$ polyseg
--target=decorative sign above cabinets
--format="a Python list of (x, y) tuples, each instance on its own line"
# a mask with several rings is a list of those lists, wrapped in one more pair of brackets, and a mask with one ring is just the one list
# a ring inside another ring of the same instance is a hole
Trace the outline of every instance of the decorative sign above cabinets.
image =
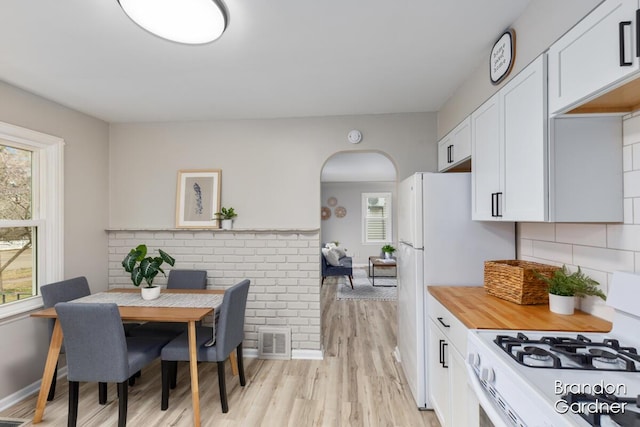
[(496, 85), (503, 81), (508, 76), (512, 69), (515, 62), (516, 51), (515, 46), (515, 29), (507, 29), (495, 43), (490, 54), (490, 77), (492, 84)]

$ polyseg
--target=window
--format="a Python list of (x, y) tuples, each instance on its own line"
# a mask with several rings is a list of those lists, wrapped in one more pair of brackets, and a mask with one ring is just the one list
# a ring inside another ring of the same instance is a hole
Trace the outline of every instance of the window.
[(39, 285), (63, 279), (63, 256), (62, 179), (63, 175), (62, 156), (63, 140), (37, 132), (0, 122), (0, 318), (9, 316), (41, 306), (42, 302), (39, 296)]
[(363, 231), (363, 243), (375, 243), (390, 242), (392, 239), (392, 197), (391, 193), (362, 193), (362, 199)]

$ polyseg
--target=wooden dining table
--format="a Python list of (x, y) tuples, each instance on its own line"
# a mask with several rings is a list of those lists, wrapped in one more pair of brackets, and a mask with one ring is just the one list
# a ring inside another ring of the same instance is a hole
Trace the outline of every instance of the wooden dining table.
[[(213, 307), (167, 307), (145, 306), (119, 306), (120, 315), (123, 321), (184, 322), (188, 324), (188, 333), (193, 414), (194, 426), (200, 427), (200, 411), (196, 340), (196, 323), (215, 311)], [(56, 319), (54, 326), (37, 401), (33, 423), (36, 424), (42, 421), (49, 391), (63, 340), (62, 328), (57, 320), (57, 315), (54, 307), (31, 313), (31, 317)], [(193, 294), (224, 294), (222, 290), (167, 289), (166, 289), (162, 289), (162, 294), (182, 293)], [(128, 293), (133, 292), (140, 293), (139, 289), (112, 289), (106, 292)], [(237, 375), (237, 361), (233, 352), (230, 356), (233, 374)]]

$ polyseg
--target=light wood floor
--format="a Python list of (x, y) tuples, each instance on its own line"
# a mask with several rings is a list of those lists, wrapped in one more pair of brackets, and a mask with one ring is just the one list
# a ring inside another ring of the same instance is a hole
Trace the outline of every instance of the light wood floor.
[[(202, 426), (290, 426), (294, 427), (309, 426), (440, 426), (433, 412), (417, 410), (403, 375), (392, 354), (395, 343), (396, 319), (396, 303), (385, 301), (339, 301), (335, 299), (336, 281), (328, 277), (322, 290), (324, 361), (297, 360), (287, 361), (271, 361), (245, 358), (247, 385), (243, 388), (239, 386), (238, 379), (227, 370), (227, 386), (229, 401), (229, 413), (221, 413), (215, 364), (203, 363), (199, 365)], [(189, 372), (186, 364), (180, 365), (178, 387), (171, 392), (168, 411), (160, 411), (160, 369), (159, 361), (144, 370), (136, 385), (130, 388), (128, 426), (192, 426)], [(97, 403), (97, 386), (93, 384), (80, 384), (79, 426), (117, 426), (118, 403), (114, 384), (110, 385), (108, 404), (103, 406)], [(67, 381), (63, 379), (58, 382), (55, 400), (48, 403), (41, 426), (65, 426), (67, 421)], [(0, 417), (31, 419), (34, 415), (35, 395), (0, 413)]]

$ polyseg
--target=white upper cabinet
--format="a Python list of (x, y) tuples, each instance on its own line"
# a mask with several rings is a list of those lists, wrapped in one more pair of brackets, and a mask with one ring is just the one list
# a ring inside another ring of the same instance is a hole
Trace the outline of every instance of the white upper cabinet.
[(546, 134), (547, 130), (546, 91), (546, 57), (542, 55), (511, 80), (496, 94), (472, 114), (472, 187), (473, 209), (472, 216), (474, 220), (531, 221), (547, 221), (547, 191)]
[(546, 107), (546, 62), (543, 54), (530, 64), (471, 115), (472, 139), (472, 219), (477, 220), (532, 222), (621, 222), (623, 217), (622, 170), (622, 125), (620, 116), (560, 116), (548, 119)]
[(636, 16), (638, 0), (607, 0), (586, 17), (550, 47), (548, 52), (549, 60), (549, 113), (554, 114), (563, 113), (570, 109), (634, 75), (640, 68), (640, 47), (637, 42), (639, 22)]
[(468, 117), (438, 142), (438, 171), (444, 171), (450, 169), (469, 159), (471, 155), (471, 118)]

